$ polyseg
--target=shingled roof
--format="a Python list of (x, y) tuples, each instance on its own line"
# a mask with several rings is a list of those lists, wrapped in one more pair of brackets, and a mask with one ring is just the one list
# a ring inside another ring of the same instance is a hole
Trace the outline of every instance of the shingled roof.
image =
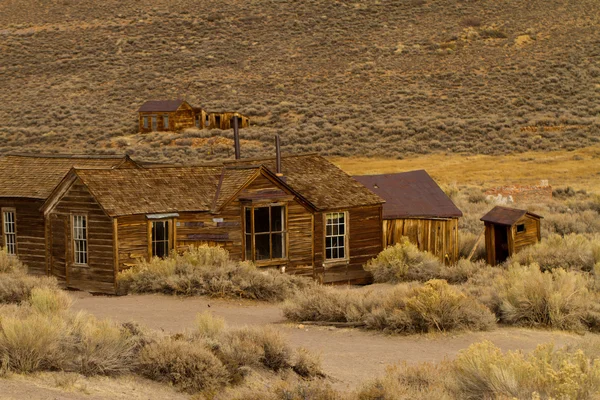
[(176, 100), (155, 100), (147, 101), (139, 108), (138, 112), (173, 112), (177, 110), (184, 102), (181, 98)]
[[(322, 211), (336, 209), (341, 209), (385, 203), (385, 200), (362, 185), (323, 157), (315, 154), (287, 156), (282, 157), (282, 172), (287, 185), (301, 195), (317, 209)], [(253, 164), (265, 165), (271, 172), (276, 173), (276, 158), (241, 160), (229, 162), (237, 164)]]
[(74, 167), (81, 168), (111, 168), (118, 167), (128, 162), (134, 163), (128, 156), (102, 155), (38, 155), (14, 154), (0, 157), (0, 197), (46, 199), (69, 170)]
[(536, 218), (544, 218), (539, 215), (529, 212), (526, 210), (511, 208), (500, 206), (496, 206), (486, 214), (480, 219), (482, 221), (500, 225), (511, 226), (513, 225), (526, 214)]
[(387, 202), (383, 206), (383, 219), (420, 218), (445, 218), (462, 217), (462, 213), (425, 170), (418, 170), (409, 172), (377, 175), (353, 176), (356, 180), (381, 197)]

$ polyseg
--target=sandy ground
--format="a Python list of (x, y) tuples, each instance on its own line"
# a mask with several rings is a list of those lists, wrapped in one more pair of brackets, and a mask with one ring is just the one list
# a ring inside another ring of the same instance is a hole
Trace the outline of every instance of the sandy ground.
[(454, 357), (461, 350), (476, 342), (488, 339), (504, 351), (519, 349), (530, 352), (540, 343), (553, 342), (558, 346), (582, 340), (582, 336), (569, 333), (513, 328), (502, 328), (489, 332), (470, 332), (466, 333), (404, 336), (393, 336), (354, 329), (339, 329), (326, 327), (304, 326), (286, 323), (278, 305), (253, 302), (203, 298), (178, 298), (160, 295), (132, 295), (124, 297), (97, 297), (82, 293), (75, 293), (76, 300), (73, 309), (84, 310), (102, 318), (110, 318), (120, 321), (136, 321), (151, 328), (171, 332), (178, 332), (193, 328), (196, 315), (201, 312), (208, 311), (225, 319), (229, 326), (259, 325), (271, 325), (283, 333), (292, 346), (305, 348), (322, 355), (324, 371), (333, 378), (335, 388), (352, 389), (362, 382), (384, 373), (386, 366), (405, 362), (411, 364), (427, 361), (435, 362)]

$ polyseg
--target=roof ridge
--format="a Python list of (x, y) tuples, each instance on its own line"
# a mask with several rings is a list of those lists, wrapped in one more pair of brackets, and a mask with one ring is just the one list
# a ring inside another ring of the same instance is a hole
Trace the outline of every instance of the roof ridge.
[(22, 153), (19, 152), (15, 153), (8, 153), (3, 156), (10, 157), (15, 157), (38, 158), (55, 158), (78, 159), (119, 159), (126, 158), (126, 154), (119, 155), (101, 154), (92, 154), (70, 153), (43, 154), (29, 153)]

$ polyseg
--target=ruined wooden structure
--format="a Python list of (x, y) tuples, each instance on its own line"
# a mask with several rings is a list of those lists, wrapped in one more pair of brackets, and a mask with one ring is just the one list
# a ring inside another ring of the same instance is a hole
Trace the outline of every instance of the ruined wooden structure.
[(538, 215), (525, 210), (496, 206), (481, 218), (485, 225), (485, 243), (487, 258), (487, 263), (493, 266), (501, 263), (525, 247), (535, 244), (541, 239), (540, 221), (542, 217)]
[(31, 274), (48, 274), (46, 259), (45, 245), (47, 238), (43, 213), (39, 210), (52, 191), (71, 168), (124, 168), (139, 167), (129, 157), (117, 156), (40, 155), (24, 155), (17, 154), (0, 157), (0, 225), (0, 247), (4, 247), (11, 254), (17, 255), (28, 267)]
[(385, 200), (383, 208), (383, 241), (386, 246), (393, 245), (399, 242), (402, 237), (406, 237), (422, 251), (427, 251), (437, 256), (444, 262), (450, 264), (455, 263), (458, 259), (458, 220), (463, 214), (429, 175), (423, 170), (400, 173), (362, 176), (353, 177), (358, 181)]
[(48, 198), (42, 208), (49, 236), (46, 251), (49, 273), (65, 280), (67, 286), (95, 292), (115, 293), (117, 274), (139, 261), (183, 251), (192, 245), (208, 244), (223, 246), (234, 260), (251, 260), (259, 267), (284, 269), (288, 273), (310, 276), (324, 283), (368, 283), (372, 277), (361, 266), (382, 251), (382, 199), (323, 158), (315, 155), (284, 157), (280, 159), (238, 160), (218, 165), (187, 167), (154, 167), (135, 169), (71, 169)]
[(234, 116), (238, 118), (238, 128), (245, 128), (249, 126), (250, 122), (249, 117), (238, 112), (215, 112), (207, 113), (202, 107), (194, 107), (184, 100), (154, 100), (145, 102), (138, 110), (139, 133), (146, 133), (160, 131), (179, 131), (187, 128), (208, 129), (232, 129)]

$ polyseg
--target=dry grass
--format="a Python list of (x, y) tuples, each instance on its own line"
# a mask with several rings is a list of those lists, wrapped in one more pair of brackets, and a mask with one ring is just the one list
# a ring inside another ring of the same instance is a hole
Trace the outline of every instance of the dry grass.
[(0, 247), (0, 273), (12, 273), (27, 272), (26, 266), (19, 261), (17, 257), (8, 254), (4, 248)]
[(312, 286), (313, 282), (308, 279), (284, 274), (274, 270), (261, 270), (249, 262), (235, 262), (230, 260), (228, 252), (220, 247), (203, 245), (198, 247), (193, 247), (183, 254), (176, 254), (166, 259), (155, 258), (149, 262), (144, 262), (121, 273), (119, 277), (120, 291), (136, 293), (158, 292), (177, 295), (203, 295), (219, 297), (245, 298), (250, 299), (272, 301), (280, 301), (287, 297), (297, 289)]

